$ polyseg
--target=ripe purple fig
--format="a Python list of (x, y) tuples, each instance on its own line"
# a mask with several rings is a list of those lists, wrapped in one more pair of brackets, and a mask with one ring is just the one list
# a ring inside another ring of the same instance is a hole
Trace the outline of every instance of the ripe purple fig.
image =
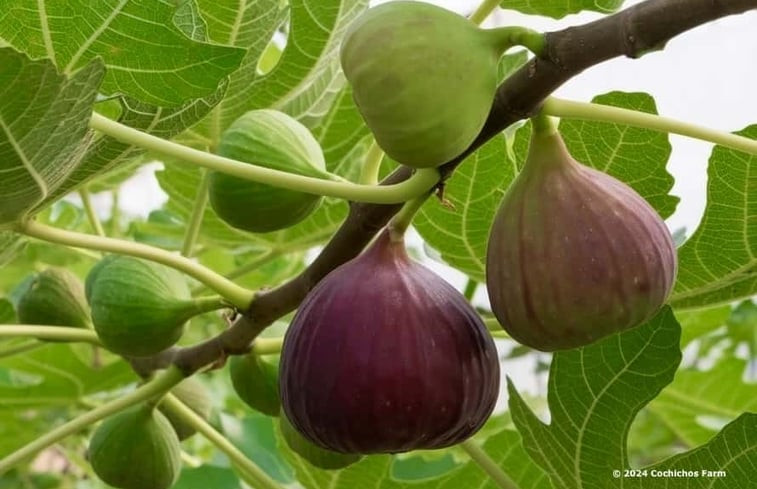
[(333, 271), (312, 290), (300, 307), (285, 337), (281, 359), (280, 390), (283, 410), (294, 427), (306, 438), (320, 447), (343, 453), (390, 453), (446, 447), (466, 439), (481, 427), (493, 409), (499, 389), (499, 371), (498, 356), (492, 339), (476, 312), (459, 292), (439, 277), (407, 256), (403, 242), (385, 231), (363, 254)]
[(488, 291), (493, 312), (506, 331), (517, 341), (542, 351), (553, 351), (584, 346), (606, 336), (639, 325), (652, 317), (665, 302), (672, 288), (677, 266), (676, 251), (670, 233), (656, 211), (630, 187), (615, 178), (581, 164), (572, 158), (558, 132), (552, 127), (533, 131), (528, 157), (520, 173), (507, 191), (496, 216), (489, 237), (486, 268)]

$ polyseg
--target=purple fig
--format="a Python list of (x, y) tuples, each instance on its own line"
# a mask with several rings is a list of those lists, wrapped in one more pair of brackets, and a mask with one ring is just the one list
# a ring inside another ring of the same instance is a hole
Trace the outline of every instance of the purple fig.
[(677, 266), (676, 252), (672, 238), (662, 219), (644, 199), (623, 182), (579, 163), (572, 158), (556, 129), (533, 131), (527, 159), (520, 173), (507, 191), (496, 216), (489, 237), (486, 267), (488, 292), (493, 312), (506, 331), (517, 341), (543, 351), (568, 349), (586, 345), (606, 336), (639, 325), (652, 317), (665, 302), (672, 288)]
[(481, 319), (462, 295), (442, 279), (407, 256), (403, 242), (384, 232), (363, 254), (333, 271), (316, 286), (304, 300), (286, 334), (281, 358), (280, 391), (283, 409), (290, 422), (304, 437), (320, 447), (343, 453), (390, 453), (446, 447), (466, 439), (481, 427), (493, 409), (499, 391), (499, 364), (495, 346)]

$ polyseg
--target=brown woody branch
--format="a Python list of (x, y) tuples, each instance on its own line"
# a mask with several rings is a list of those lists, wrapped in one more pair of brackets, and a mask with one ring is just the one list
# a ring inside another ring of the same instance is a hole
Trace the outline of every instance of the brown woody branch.
[[(618, 13), (587, 24), (547, 34), (547, 51), (541, 56), (533, 59), (510, 77), (499, 87), (488, 120), (478, 137), (466, 152), (441, 167), (444, 177), (449, 176), (466, 157), (487, 141), (513, 123), (535, 113), (544, 99), (566, 81), (592, 66), (618, 56), (636, 58), (651, 50), (661, 49), (672, 37), (715, 19), (757, 8), (757, 0), (649, 0)], [(216, 337), (191, 347), (172, 349), (146, 361), (151, 369), (173, 362), (189, 374), (205, 366), (224, 360), (227, 355), (248, 351), (250, 343), (265, 327), (296, 308), (315, 284), (336, 267), (356, 256), (398, 210), (400, 206), (353, 203), (348, 217), (315, 261), (297, 277), (275, 289), (260, 294), (254, 299), (250, 308), (225, 331)], [(399, 182), (409, 177), (410, 170), (401, 167), (385, 180), (384, 184)]]

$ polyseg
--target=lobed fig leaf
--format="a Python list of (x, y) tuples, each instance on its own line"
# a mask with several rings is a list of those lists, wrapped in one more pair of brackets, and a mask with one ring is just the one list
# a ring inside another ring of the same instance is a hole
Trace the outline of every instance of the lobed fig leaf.
[(331, 272), (305, 298), (285, 336), (281, 358), (280, 385), (282, 408), (293, 425), (305, 438), (323, 448), (343, 453), (389, 453), (446, 447), (468, 438), (483, 425), (493, 409), (499, 389), (499, 363), (494, 343), (480, 317), (460, 293), (432, 272), (408, 258), (402, 240), (392, 240), (385, 231), (363, 254)]
[(351, 25), (342, 43), (340, 55), (342, 68), (352, 88), (356, 105), (379, 145), (390, 157), (405, 165), (417, 168), (438, 166), (456, 157), (469, 147), (482, 128), (493, 102), (497, 84), (497, 65), (500, 55), (511, 45), (499, 29), (481, 30), (471, 21), (450, 11), (427, 3), (410, 1), (395, 1), (370, 8)]
[(521, 171), (504, 196), (490, 232), (486, 262), (487, 285), (492, 310), (506, 331), (519, 342), (545, 352), (584, 346), (606, 336), (639, 325), (653, 316), (665, 302), (672, 288), (677, 268), (676, 252), (672, 238), (663, 221), (651, 206), (629, 186), (606, 174), (581, 164), (572, 158), (558, 132), (551, 130), (533, 131), (528, 157)]
[[(208, 390), (202, 382), (194, 377), (189, 377), (169, 391), (174, 395), (188, 407), (205, 420), (209, 419), (212, 409), (212, 402)], [(160, 411), (168, 420), (176, 433), (179, 440), (182, 441), (194, 435), (196, 431), (192, 426), (183, 420), (181, 416), (176, 413), (167, 406), (162, 403), (159, 406)]]
[(81, 328), (91, 328), (89, 308), (86, 301), (83, 284), (78, 277), (69, 271), (61, 268), (50, 268), (35, 275), (29, 283), (19, 298), (17, 310), (19, 321), (23, 324), (62, 326)]
[(125, 256), (109, 256), (93, 267), (87, 280), (86, 286), (94, 327), (102, 343), (113, 352), (124, 355), (140, 357), (155, 354), (175, 344), (182, 334), (184, 323), (192, 317), (219, 307), (218, 301), (191, 298), (189, 288), (183, 275), (168, 267), (141, 259)]
[(104, 421), (95, 431), (90, 442), (88, 452), (92, 468), (99, 478), (108, 484), (120, 489), (169, 489), (176, 481), (181, 471), (180, 447), (178, 438), (171, 425), (163, 414), (147, 406), (138, 406), (124, 411)]
[(292, 425), (285, 415), (280, 415), (280, 427), (282, 435), (288, 447), (295, 453), (317, 468), (328, 470), (336, 470), (344, 468), (359, 461), (362, 457), (361, 455), (340, 453), (317, 446), (303, 437)]
[[(268, 168), (289, 172), (305, 176), (329, 178), (325, 170), (325, 160), (319, 144), (306, 127), (286, 114), (270, 109), (249, 111), (240, 117), (223, 133), (217, 152), (222, 156)], [(306, 218), (317, 208), (321, 200), (320, 196), (274, 187), (218, 172), (212, 172), (210, 176), (209, 197), (211, 205), (220, 218), (233, 227), (247, 231), (261, 233), (287, 228)]]
[(271, 416), (278, 416), (280, 409), (278, 374), (278, 366), (267, 362), (255, 354), (251, 353), (243, 356), (233, 356), (230, 361), (230, 376), (234, 390), (243, 402), (255, 410)]

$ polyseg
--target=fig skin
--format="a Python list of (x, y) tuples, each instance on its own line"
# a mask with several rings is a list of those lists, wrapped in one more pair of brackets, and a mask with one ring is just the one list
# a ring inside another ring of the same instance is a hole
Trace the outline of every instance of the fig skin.
[(174, 485), (181, 471), (180, 444), (175, 432), (166, 417), (158, 411), (146, 406), (138, 406), (121, 412), (106, 420), (97, 428), (91, 439), (88, 451), (91, 465), (98, 477), (109, 485), (121, 489), (167, 489)]
[(191, 298), (185, 277), (177, 271), (163, 265), (128, 256), (111, 255), (102, 260), (92, 268), (85, 284), (95, 330), (105, 347), (117, 354), (139, 357), (152, 355), (164, 350), (177, 342), (183, 332), (184, 323), (196, 315), (218, 308), (216, 303)]
[(83, 284), (76, 275), (65, 269), (53, 267), (35, 275), (28, 287), (20, 297), (17, 309), (19, 320), (22, 324), (61, 326), (80, 328), (92, 328), (89, 310), (85, 297)]
[(533, 132), (528, 156), (522, 170), (505, 194), (490, 232), (486, 264), (487, 285), (492, 310), (503, 328), (518, 342), (542, 351), (555, 351), (585, 346), (607, 336), (639, 325), (651, 318), (664, 304), (672, 288), (677, 268), (676, 250), (669, 231), (655, 210), (628, 185), (606, 174), (583, 165), (572, 158), (559, 134), (552, 129)]
[[(264, 167), (316, 178), (330, 178), (325, 169), (325, 160), (319, 144), (307, 128), (296, 120), (284, 113), (268, 109), (249, 111), (236, 120), (222, 135), (218, 148), (218, 155)], [(274, 187), (218, 172), (210, 172), (209, 199), (212, 207), (221, 219), (234, 228), (255, 233), (265, 233), (287, 228), (303, 220), (315, 210), (322, 200), (321, 196)]]
[(476, 312), (459, 292), (431, 271), (408, 258), (402, 240), (393, 241), (386, 230), (363, 254), (331, 272), (305, 298), (285, 336), (281, 358), (280, 385), (282, 408), (294, 427), (307, 439), (320, 447), (343, 453), (393, 453), (419, 449), (441, 448), (458, 443), (475, 433), (484, 423), (493, 409), (499, 391), (499, 369), (498, 356), (492, 339)]
[(322, 448), (305, 439), (292, 425), (285, 415), (280, 415), (280, 429), (285, 442), (290, 449), (309, 463), (314, 466), (324, 470), (339, 470), (357, 462), (363, 457), (356, 454), (348, 454), (336, 452)]
[(253, 409), (270, 416), (278, 416), (280, 411), (278, 367), (265, 361), (255, 354), (251, 353), (243, 356), (233, 356), (229, 362), (230, 376), (234, 390), (242, 401)]
[(356, 105), (379, 145), (390, 157), (402, 164), (416, 168), (435, 167), (451, 160), (468, 148), (480, 131), (491, 109), (497, 85), (497, 65), (499, 57), (509, 46), (509, 39), (503, 38), (498, 29), (482, 30), (468, 19), (440, 7), (421, 2), (397, 1), (370, 8), (350, 25), (341, 46), (340, 57), (342, 68), (352, 88)]

